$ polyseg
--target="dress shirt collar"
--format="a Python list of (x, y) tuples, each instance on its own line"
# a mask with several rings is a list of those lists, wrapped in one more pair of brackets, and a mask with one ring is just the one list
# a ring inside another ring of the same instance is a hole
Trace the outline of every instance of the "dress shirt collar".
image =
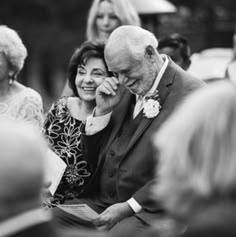
[[(146, 98), (144, 97), (149, 96), (153, 94), (157, 88), (160, 81), (168, 65), (169, 61), (168, 57), (164, 54), (161, 55), (164, 60), (164, 63), (159, 72), (154, 82), (152, 87), (151, 88), (143, 98)], [(136, 96), (136, 101), (138, 100), (139, 96)]]
[(37, 208), (39, 209), (34, 209), (23, 213), (16, 216), (8, 219), (2, 222), (0, 222), (0, 237), (12, 235), (16, 233), (32, 226), (39, 223), (48, 222), (51, 218), (51, 216), (48, 211), (45, 210), (41, 208)]
[(149, 90), (145, 96), (148, 96), (153, 94), (157, 88), (162, 77), (168, 65), (169, 61), (168, 57), (167, 56), (163, 54), (164, 55), (161, 55), (164, 61), (164, 63), (159, 72), (156, 78), (154, 83), (153, 84), (153, 85), (150, 90)]

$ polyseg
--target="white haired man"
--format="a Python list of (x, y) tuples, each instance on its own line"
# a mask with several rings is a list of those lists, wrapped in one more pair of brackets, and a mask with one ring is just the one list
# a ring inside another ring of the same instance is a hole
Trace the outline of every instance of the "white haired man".
[[(205, 86), (203, 82), (193, 77), (179, 67), (169, 57), (160, 55), (157, 51), (158, 41), (152, 33), (139, 27), (131, 26), (121, 26), (112, 32), (105, 49), (105, 56), (109, 69), (118, 77), (109, 77), (97, 88), (96, 97), (96, 107), (93, 115), (87, 119), (83, 137), (83, 147), (85, 156), (90, 164), (94, 174), (92, 180), (81, 195), (82, 200), (101, 214), (93, 222), (98, 229), (108, 230), (112, 236), (121, 233), (128, 233), (129, 228), (133, 229), (132, 236), (149, 226), (164, 211), (159, 202), (155, 204), (150, 193), (150, 187), (154, 181), (156, 162), (150, 144), (150, 138), (173, 111), (179, 102), (192, 91)], [(76, 219), (64, 212), (55, 209), (55, 216), (60, 223), (65, 222), (78, 223)], [(72, 201), (71, 203), (81, 202), (81, 199)]]

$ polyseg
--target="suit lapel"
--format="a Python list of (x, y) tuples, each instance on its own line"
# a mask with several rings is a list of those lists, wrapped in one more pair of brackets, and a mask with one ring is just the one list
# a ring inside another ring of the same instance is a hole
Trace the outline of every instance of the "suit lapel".
[[(174, 68), (173, 63), (169, 58), (169, 62), (165, 72), (162, 77), (160, 82), (157, 88), (159, 92), (160, 104), (162, 108), (164, 105), (164, 103), (167, 97), (170, 92), (172, 83), (173, 83), (175, 72), (175, 66)], [(155, 118), (147, 119), (149, 118), (143, 117), (137, 129), (130, 142), (126, 151), (126, 153), (128, 152), (141, 136), (144, 132), (150, 125)]]

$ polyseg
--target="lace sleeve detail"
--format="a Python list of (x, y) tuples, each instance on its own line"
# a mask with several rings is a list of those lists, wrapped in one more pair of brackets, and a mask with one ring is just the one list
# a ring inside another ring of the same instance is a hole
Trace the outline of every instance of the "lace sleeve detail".
[(43, 113), (43, 105), (42, 98), (39, 93), (29, 88), (27, 92), (24, 96), (23, 99), (22, 104), (19, 109), (18, 118), (22, 119), (22, 120), (30, 122), (36, 125), (41, 129), (43, 125), (44, 118)]

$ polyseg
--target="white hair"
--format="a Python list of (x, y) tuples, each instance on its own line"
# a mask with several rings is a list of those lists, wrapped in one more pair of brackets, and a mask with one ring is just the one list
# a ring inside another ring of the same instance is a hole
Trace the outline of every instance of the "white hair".
[(114, 30), (111, 34), (109, 38), (106, 46), (105, 51), (106, 58), (109, 58), (110, 54), (113, 55), (119, 53), (119, 55), (123, 53), (125, 55), (127, 55), (127, 53), (132, 56), (133, 59), (138, 60), (143, 56), (147, 47), (150, 46), (157, 52), (158, 41), (154, 34), (149, 31), (142, 28), (138, 26), (131, 26), (125, 25), (127, 26), (121, 26)]
[(25, 59), (27, 56), (27, 50), (21, 39), (17, 33), (17, 32), (10, 28), (4, 25), (0, 25), (0, 52), (3, 52), (6, 57), (8, 61), (16, 72), (17, 73), (19, 73), (23, 67)]

